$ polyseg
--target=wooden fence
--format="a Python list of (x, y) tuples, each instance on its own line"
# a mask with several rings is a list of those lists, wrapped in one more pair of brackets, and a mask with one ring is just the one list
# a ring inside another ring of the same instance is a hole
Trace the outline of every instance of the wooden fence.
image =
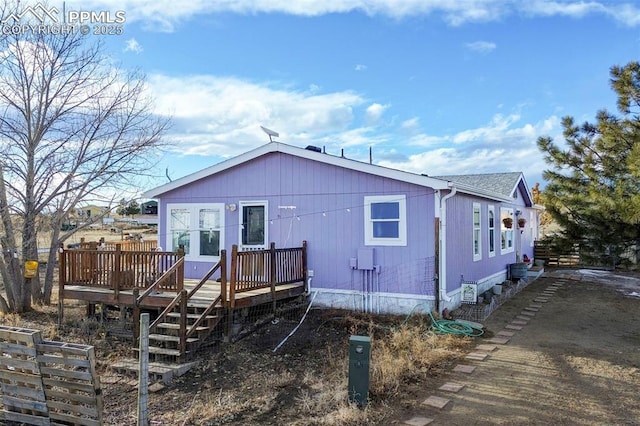
[(581, 259), (578, 244), (574, 244), (570, 250), (561, 251), (555, 248), (550, 244), (539, 241), (534, 241), (534, 259), (544, 260), (546, 265), (553, 266), (559, 266), (574, 267), (581, 264)]
[(42, 340), (41, 331), (14, 327), (0, 326), (0, 383), (3, 421), (34, 425), (58, 424), (96, 426), (102, 425), (103, 413), (103, 403), (99, 378), (95, 370), (95, 355), (93, 346)]
[(105, 250), (117, 250), (118, 246), (124, 251), (149, 251), (156, 250), (158, 246), (157, 240), (133, 240), (111, 241), (97, 241), (86, 242), (82, 239), (77, 245), (76, 249), (87, 250), (94, 250), (98, 249)]

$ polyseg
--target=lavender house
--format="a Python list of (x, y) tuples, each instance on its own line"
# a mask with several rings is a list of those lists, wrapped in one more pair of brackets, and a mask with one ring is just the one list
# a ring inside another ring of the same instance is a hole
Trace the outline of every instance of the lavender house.
[(175, 250), (180, 243), (187, 247), (185, 276), (199, 279), (219, 257), (221, 249), (237, 244), (240, 250), (266, 249), (271, 241), (278, 247), (299, 247), (304, 239), (308, 242), (309, 290), (316, 295), (315, 304), (376, 312), (404, 313), (421, 303), (436, 309), (454, 308), (461, 303), (461, 284), (467, 281), (477, 282), (480, 293), (507, 278), (508, 265), (525, 255), (533, 259), (533, 244), (538, 232), (538, 215), (522, 173), (429, 177), (352, 160), (276, 142), (272, 142), (236, 157), (148, 191), (142, 196), (159, 200), (159, 242), (166, 250)]

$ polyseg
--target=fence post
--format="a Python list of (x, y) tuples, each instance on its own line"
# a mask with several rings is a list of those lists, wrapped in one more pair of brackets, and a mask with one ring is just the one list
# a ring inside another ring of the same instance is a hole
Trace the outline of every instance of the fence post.
[(139, 345), (139, 372), (138, 395), (138, 411), (137, 426), (148, 426), (148, 379), (149, 375), (148, 371), (149, 355), (149, 313), (145, 313), (140, 316), (139, 330), (140, 328)]
[(59, 270), (58, 293), (58, 325), (62, 327), (64, 312), (64, 287), (65, 281), (67, 277), (66, 270), (66, 258), (63, 243), (60, 243), (59, 252), (59, 261), (58, 266)]

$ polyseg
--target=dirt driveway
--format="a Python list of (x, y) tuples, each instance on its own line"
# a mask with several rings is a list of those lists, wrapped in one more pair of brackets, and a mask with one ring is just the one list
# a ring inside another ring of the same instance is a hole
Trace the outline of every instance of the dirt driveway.
[[(451, 400), (442, 410), (421, 404), (416, 410), (415, 424), (420, 424), (419, 420), (434, 419), (430, 424), (445, 425), (640, 425), (640, 297), (640, 280), (596, 271), (554, 271), (537, 280), (491, 315), (485, 324), (494, 335), (514, 333), (506, 344), (497, 344), (484, 361), (465, 360), (464, 364), (477, 367), (471, 374), (452, 371), (425, 393), (425, 397), (432, 395)], [(458, 393), (437, 388), (447, 382), (465, 384)], [(520, 322), (521, 330), (512, 329), (513, 321)], [(549, 299), (541, 302), (540, 297)]]

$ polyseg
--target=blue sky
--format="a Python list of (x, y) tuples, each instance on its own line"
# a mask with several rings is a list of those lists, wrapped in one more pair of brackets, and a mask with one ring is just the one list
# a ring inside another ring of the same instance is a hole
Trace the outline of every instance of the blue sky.
[(159, 160), (156, 184), (166, 183), (165, 167), (173, 180), (268, 142), (268, 136), (260, 130), (260, 124), (281, 133), (277, 140), (296, 146), (323, 145), (328, 152), (366, 161), (370, 145), (377, 164), (430, 175), (514, 171), (523, 171), (530, 186), (541, 180), (542, 170), (546, 167), (535, 143), (539, 136), (548, 135), (562, 142), (560, 119), (569, 114), (580, 122), (593, 119), (600, 108), (615, 110), (615, 97), (609, 86), (609, 67), (640, 59), (640, 4), (629, 1), (459, 0), (354, 0), (140, 1), (83, 1), (83, 10), (125, 10), (124, 35), (102, 37), (113, 58), (124, 67), (137, 67), (146, 73), (157, 114), (171, 115), (174, 122), (166, 137), (174, 146)]

